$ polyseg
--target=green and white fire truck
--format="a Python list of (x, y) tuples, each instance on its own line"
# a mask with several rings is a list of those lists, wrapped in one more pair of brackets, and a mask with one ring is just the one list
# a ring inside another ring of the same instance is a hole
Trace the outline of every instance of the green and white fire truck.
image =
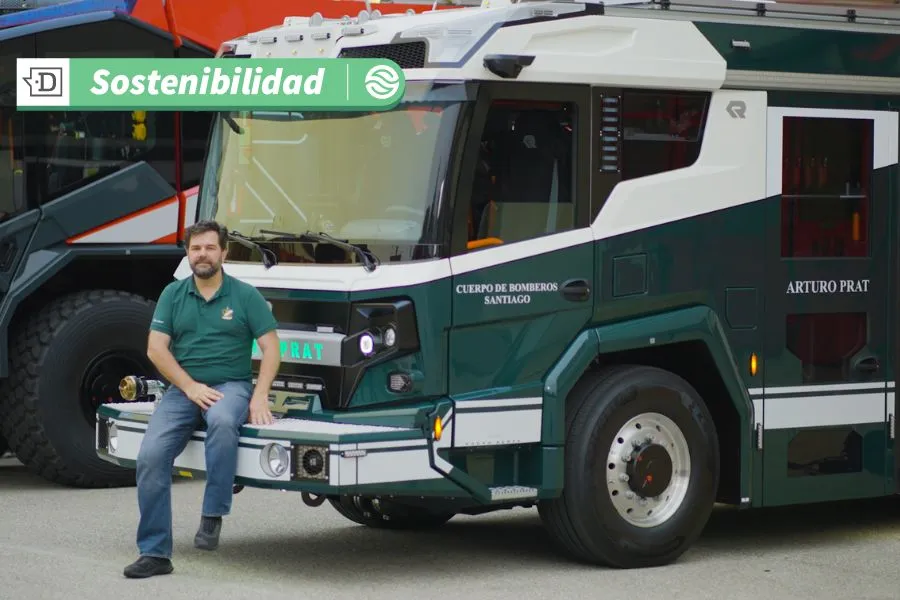
[[(900, 15), (889, 10), (731, 1), (574, 2), (524, 1), (409, 16), (348, 20), (323, 56), (389, 59), (404, 69), (407, 91), (395, 110), (368, 113), (252, 112), (217, 117), (200, 190), (200, 217), (219, 220), (246, 237), (231, 244), (225, 271), (261, 289), (279, 322), (283, 364), (273, 388), (276, 423), (242, 428), (236, 485), (299, 491), (311, 505), (327, 499), (344, 517), (372, 527), (437, 527), (453, 516), (535, 505), (549, 532), (573, 558), (624, 568), (672, 563), (698, 538), (716, 502), (759, 507), (889, 495), (898, 492), (895, 380), (900, 351), (895, 303), (900, 301), (900, 180), (898, 174), (900, 87)], [(137, 402), (102, 406), (97, 413), (97, 452), (109, 462), (133, 467), (155, 401), (144, 393)], [(316, 39), (315, 27), (288, 19), (283, 24), (227, 43), (221, 58), (288, 57)], [(204, 476), (202, 427), (176, 460), (176, 471)], [(191, 276), (185, 261), (175, 277)]]

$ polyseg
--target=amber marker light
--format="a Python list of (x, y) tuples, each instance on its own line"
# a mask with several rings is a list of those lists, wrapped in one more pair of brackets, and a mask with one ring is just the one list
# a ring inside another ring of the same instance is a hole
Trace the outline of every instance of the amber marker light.
[(750, 359), (750, 373), (753, 377), (757, 374), (758, 368), (758, 359), (756, 353), (752, 353)]
[(442, 430), (443, 430), (441, 417), (436, 417), (434, 423), (433, 432), (434, 430), (434, 441), (440, 441), (442, 434)]

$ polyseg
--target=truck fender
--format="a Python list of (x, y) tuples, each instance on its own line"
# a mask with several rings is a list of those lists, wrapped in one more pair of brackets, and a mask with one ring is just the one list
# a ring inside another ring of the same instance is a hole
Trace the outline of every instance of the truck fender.
[[(706, 306), (695, 306), (628, 320), (585, 330), (577, 337), (547, 374), (543, 394), (544, 398), (542, 439), (545, 446), (563, 446), (565, 442), (566, 397), (593, 361), (605, 355), (617, 352), (689, 341), (701, 341), (708, 348), (740, 421), (740, 448), (742, 457), (747, 457), (752, 445), (753, 406), (746, 386), (742, 383), (738, 368), (720, 320), (715, 311)], [(750, 475), (750, 461), (741, 459), (741, 481), (742, 497), (749, 497)]]

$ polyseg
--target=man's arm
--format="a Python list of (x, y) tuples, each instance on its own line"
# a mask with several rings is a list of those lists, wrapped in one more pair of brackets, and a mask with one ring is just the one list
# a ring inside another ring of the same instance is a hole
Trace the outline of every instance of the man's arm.
[(148, 357), (163, 376), (174, 385), (183, 391), (188, 389), (195, 382), (179, 364), (170, 350), (171, 335), (151, 329), (148, 341)]
[(257, 341), (262, 353), (262, 357), (256, 386), (253, 394), (253, 398), (265, 399), (266, 406), (268, 402), (268, 396), (271, 386), (280, 366), (280, 341), (275, 330), (271, 330), (259, 337)]
[(252, 335), (259, 345), (262, 355), (257, 381), (250, 403), (250, 423), (256, 425), (271, 424), (273, 420), (268, 403), (268, 398), (271, 385), (280, 367), (280, 341), (277, 334), (277, 322), (259, 290), (253, 289), (247, 299), (247, 307), (248, 321)]
[(170, 345), (173, 333), (174, 309), (172, 301), (172, 286), (167, 286), (159, 297), (151, 323), (148, 343), (147, 356), (162, 375), (172, 384), (184, 392), (189, 399), (203, 408), (207, 408), (223, 396), (220, 392), (194, 381), (184, 369), (179, 365), (170, 349)]

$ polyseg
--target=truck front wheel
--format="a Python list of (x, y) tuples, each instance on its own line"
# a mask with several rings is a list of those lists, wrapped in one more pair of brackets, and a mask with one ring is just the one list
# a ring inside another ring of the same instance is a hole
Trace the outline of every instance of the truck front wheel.
[(567, 437), (565, 451), (564, 490), (559, 498), (540, 503), (538, 512), (552, 537), (566, 552), (585, 562), (623, 568), (659, 566), (674, 562), (699, 537), (714, 507), (719, 475), (718, 439), (711, 415), (697, 392), (683, 379), (662, 369), (640, 366), (623, 366), (587, 374), (572, 391), (567, 405)]
[(79, 292), (59, 298), (26, 318), (13, 334), (10, 346), (10, 375), (0, 392), (0, 432), (7, 439), (21, 461), (33, 472), (53, 482), (78, 487), (104, 487), (134, 485), (134, 471), (110, 464), (96, 456), (95, 443), (96, 411), (100, 404), (123, 401), (118, 392), (118, 382), (127, 374), (156, 376), (156, 372), (146, 355), (146, 342), (154, 304), (145, 298), (121, 291), (93, 290)]

